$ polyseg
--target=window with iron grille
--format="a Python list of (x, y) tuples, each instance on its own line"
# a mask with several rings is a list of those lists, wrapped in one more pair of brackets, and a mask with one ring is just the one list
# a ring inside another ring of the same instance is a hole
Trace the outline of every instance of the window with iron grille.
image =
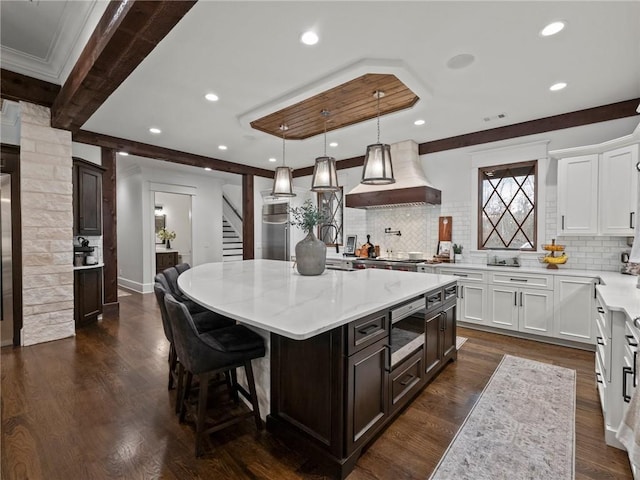
[(478, 241), (479, 249), (494, 249), (537, 250), (537, 212), (537, 168), (538, 160), (491, 167), (483, 167), (478, 169), (479, 182)]
[(338, 192), (318, 192), (318, 209), (324, 215), (325, 223), (318, 225), (318, 238), (329, 246), (342, 245), (343, 241), (343, 191), (341, 187)]

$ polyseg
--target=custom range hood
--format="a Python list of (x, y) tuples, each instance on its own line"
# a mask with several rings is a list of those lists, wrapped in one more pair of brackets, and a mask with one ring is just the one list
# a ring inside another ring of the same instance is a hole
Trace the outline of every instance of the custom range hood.
[(346, 195), (346, 206), (356, 208), (379, 208), (397, 206), (433, 204), (441, 204), (441, 192), (429, 183), (423, 171), (419, 157), (418, 144), (412, 140), (408, 140), (391, 145), (391, 155), (396, 183), (387, 185), (366, 185), (360, 184)]

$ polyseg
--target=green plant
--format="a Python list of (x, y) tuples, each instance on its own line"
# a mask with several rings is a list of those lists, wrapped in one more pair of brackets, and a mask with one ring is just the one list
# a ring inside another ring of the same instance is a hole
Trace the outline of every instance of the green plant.
[(165, 228), (163, 228), (158, 231), (158, 236), (161, 240), (165, 241), (169, 240), (170, 241), (175, 239), (176, 235), (175, 231), (170, 231)]
[(463, 245), (453, 244), (453, 246), (452, 246), (454, 254), (461, 254), (463, 249)]
[(311, 232), (315, 226), (326, 222), (326, 215), (318, 210), (311, 200), (306, 200), (302, 206), (289, 208), (289, 212), (291, 216), (290, 225), (297, 226), (307, 233)]

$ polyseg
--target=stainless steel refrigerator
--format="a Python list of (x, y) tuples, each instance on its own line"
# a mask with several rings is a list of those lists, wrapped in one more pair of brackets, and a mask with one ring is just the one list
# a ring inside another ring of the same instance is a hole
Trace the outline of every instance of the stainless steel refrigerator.
[(1, 198), (0, 207), (0, 219), (1, 241), (0, 247), (1, 259), (1, 287), (2, 295), (0, 303), (1, 316), (0, 317), (0, 342), (2, 346), (11, 345), (13, 342), (13, 292), (12, 283), (13, 279), (12, 262), (12, 241), (11, 218), (11, 175), (4, 173), (0, 175), (0, 194)]
[(289, 213), (289, 202), (274, 202), (272, 203), (264, 203), (262, 211), (262, 258), (267, 259), (290, 261), (290, 254)]

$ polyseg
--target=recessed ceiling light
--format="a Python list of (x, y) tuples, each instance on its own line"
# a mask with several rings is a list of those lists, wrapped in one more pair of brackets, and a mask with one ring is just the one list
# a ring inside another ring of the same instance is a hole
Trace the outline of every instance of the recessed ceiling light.
[(564, 89), (567, 85), (567, 83), (563, 82), (559, 82), (554, 84), (548, 89), (551, 91), (558, 91)]
[(556, 21), (547, 25), (541, 30), (540, 35), (543, 36), (551, 36), (556, 34), (563, 30), (566, 24), (562, 21)]
[(303, 44), (308, 45), (314, 45), (318, 43), (319, 38), (317, 34), (315, 32), (311, 31), (306, 31), (308, 32), (303, 33), (300, 39)]
[(339, 145), (338, 142), (330, 142), (329, 145), (330, 147), (334, 147), (334, 148), (338, 146)]
[(150, 129), (149, 127), (149, 132), (153, 134), (160, 134), (162, 132), (161, 129), (155, 127), (151, 127)]
[(205, 99), (211, 102), (214, 102), (219, 100), (219, 98), (216, 94), (212, 93), (209, 93), (205, 95)]
[(119, 153), (118, 151), (118, 154), (124, 156), (128, 156), (129, 154), (129, 153), (124, 151), (120, 151)]
[(203, 168), (207, 171), (212, 171), (212, 168), (208, 167)]
[(272, 157), (267, 160), (270, 162), (276, 162), (277, 160), (276, 158)]
[(465, 68), (472, 64), (475, 60), (475, 58), (472, 54), (464, 53), (450, 58), (446, 64), (448, 68), (455, 70)]
[(220, 150), (227, 150), (228, 147), (225, 145), (219, 145), (218, 148)]
[(419, 126), (424, 125), (426, 123), (425, 120), (421, 119), (417, 119), (419, 120), (414, 121), (414, 125)]

